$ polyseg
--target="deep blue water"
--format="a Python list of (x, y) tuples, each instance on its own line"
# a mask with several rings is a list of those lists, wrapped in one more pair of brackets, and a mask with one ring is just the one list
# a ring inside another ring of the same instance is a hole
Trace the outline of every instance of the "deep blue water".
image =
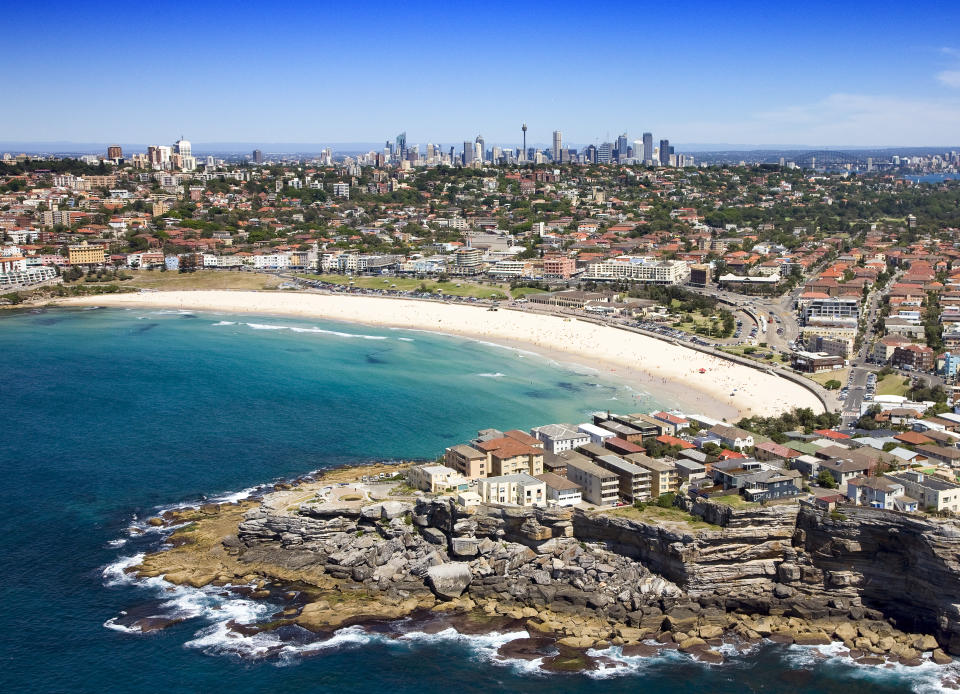
[[(262, 660), (236, 655), (257, 648), (257, 641), (225, 638), (224, 619), (269, 615), (270, 606), (180, 589), (165, 592), (159, 584), (133, 586), (108, 567), (150, 547), (151, 537), (127, 539), (126, 527), (163, 507), (333, 465), (376, 458), (431, 457), (483, 427), (524, 428), (553, 421), (582, 421), (592, 409), (643, 409), (666, 404), (603, 381), (584, 369), (542, 362), (538, 357), (458, 338), (275, 318), (116, 310), (63, 310), (0, 316), (0, 352), (3, 356), (0, 420), (3, 424), (0, 547), (0, 692), (420, 692), (471, 692), (552, 690), (567, 692), (927, 692), (939, 678), (934, 672), (868, 670), (833, 660), (817, 665), (809, 651), (768, 647), (720, 667), (701, 666), (680, 655), (631, 663), (630, 673), (602, 678), (531, 674), (518, 665), (492, 662), (498, 637), (458, 638), (439, 636), (391, 640), (348, 629), (327, 647)], [(132, 634), (105, 626), (124, 612), (157, 607), (158, 601), (193, 618), (156, 633)]]

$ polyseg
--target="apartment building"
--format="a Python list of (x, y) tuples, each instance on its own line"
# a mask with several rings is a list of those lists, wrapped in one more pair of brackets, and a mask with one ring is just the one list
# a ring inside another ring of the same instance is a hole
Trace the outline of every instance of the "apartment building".
[(661, 261), (654, 260), (648, 257), (634, 256), (621, 256), (590, 265), (585, 275), (586, 279), (597, 281), (619, 281), (638, 282), (647, 284), (670, 285), (686, 284), (690, 277), (690, 266), (684, 261), (677, 261), (673, 260)]
[(921, 509), (930, 509), (938, 511), (950, 511), (956, 513), (960, 512), (960, 485), (944, 479), (927, 475), (915, 470), (911, 470), (895, 474), (887, 474), (887, 478), (903, 486), (906, 495), (917, 500)]
[(446, 466), (456, 470), (466, 478), (473, 479), (486, 477), (488, 472), (488, 454), (465, 444), (461, 444), (446, 448), (444, 458)]
[(664, 494), (679, 491), (679, 476), (677, 468), (673, 463), (661, 460), (656, 460), (642, 454), (632, 454), (624, 457), (627, 461), (650, 472), (650, 494), (652, 498), (656, 498)]
[(68, 248), (68, 258), (71, 266), (82, 265), (100, 265), (104, 264), (106, 259), (104, 246), (91, 244), (85, 241), (80, 244), (70, 245)]
[(562, 423), (541, 426), (530, 430), (533, 436), (543, 443), (544, 449), (553, 454), (558, 454), (565, 451), (574, 449), (590, 442), (590, 435), (579, 430), (571, 424)]
[(595, 464), (617, 475), (619, 495), (624, 501), (631, 504), (637, 501), (644, 501), (650, 499), (652, 495), (652, 480), (653, 474), (650, 470), (629, 462), (625, 459), (616, 455), (604, 455), (593, 460)]
[(509, 436), (475, 443), (476, 449), (486, 454), (487, 458), (486, 470), (488, 476), (500, 476), (524, 473), (531, 475), (543, 474), (543, 455), (544, 451)]
[(523, 506), (545, 506), (547, 500), (546, 483), (536, 477), (523, 473), (484, 478), (480, 480), (478, 486), (478, 492), (482, 500), (487, 503), (508, 504)]
[(568, 460), (567, 469), (567, 479), (579, 486), (582, 491), (582, 496), (585, 501), (600, 506), (611, 506), (617, 503), (619, 492), (619, 478), (616, 474), (594, 463), (584, 460)]

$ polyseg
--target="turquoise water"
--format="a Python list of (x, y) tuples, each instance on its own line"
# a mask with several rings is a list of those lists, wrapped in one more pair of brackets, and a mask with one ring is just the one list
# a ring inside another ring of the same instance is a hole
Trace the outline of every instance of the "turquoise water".
[[(582, 421), (592, 409), (645, 409), (666, 405), (584, 369), (543, 362), (539, 357), (459, 338), (321, 322), (192, 313), (100, 309), (11, 314), (0, 318), (0, 346), (4, 367), (0, 417), (3, 424), (0, 555), (4, 570), (0, 582), (0, 692), (273, 692), (441, 692), (453, 685), (463, 692), (528, 691), (547, 687), (566, 692), (928, 692), (938, 679), (937, 672), (864, 670), (835, 661), (817, 664), (809, 650), (767, 647), (720, 667), (703, 666), (678, 655), (629, 663), (629, 667), (605, 677), (537, 675), (518, 663), (498, 663), (492, 656), (504, 636), (457, 638), (451, 633), (389, 638), (351, 629), (320, 647), (279, 646), (263, 636), (231, 639), (224, 628), (227, 620), (249, 621), (271, 615), (271, 605), (149, 582), (137, 585), (125, 579), (120, 567), (156, 545), (156, 534), (130, 538), (125, 529), (163, 508), (346, 462), (407, 457), (432, 457), (483, 427), (526, 427), (554, 421)], [(135, 634), (122, 630), (124, 613), (177, 615), (185, 620), (157, 633)], [(254, 657), (271, 646), (272, 657)]]

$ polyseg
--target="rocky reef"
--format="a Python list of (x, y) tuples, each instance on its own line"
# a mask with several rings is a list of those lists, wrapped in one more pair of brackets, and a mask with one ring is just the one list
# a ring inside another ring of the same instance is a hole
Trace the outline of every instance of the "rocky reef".
[(190, 531), (173, 534), (173, 548), (150, 555), (133, 571), (191, 585), (253, 583), (256, 591), (269, 595), (270, 585), (296, 591), (302, 599), (279, 615), (278, 624), (297, 624), (319, 633), (362, 621), (395, 619), (412, 613), (469, 614), (479, 619), (519, 619), (534, 638), (548, 637), (561, 648), (576, 649), (613, 644), (642, 650), (651, 639), (711, 661), (723, 659), (715, 649), (726, 638), (815, 645), (843, 641), (853, 657), (918, 665), (926, 656), (945, 663), (960, 650), (960, 529), (954, 522), (862, 509), (832, 515), (795, 503), (735, 509), (715, 502), (678, 499), (677, 503), (703, 523), (688, 525), (599, 512), (491, 506), (466, 509), (448, 498), (392, 500), (369, 504), (290, 503), (289, 492), (279, 492), (260, 501), (178, 516), (164, 522), (193, 521)]

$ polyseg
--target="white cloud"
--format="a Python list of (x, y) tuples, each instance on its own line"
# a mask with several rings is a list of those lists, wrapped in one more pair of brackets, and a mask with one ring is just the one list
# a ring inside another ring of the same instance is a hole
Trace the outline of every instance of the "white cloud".
[(946, 71), (943, 71), (937, 74), (937, 79), (942, 83), (950, 87), (960, 88), (960, 70), (950, 70)]

